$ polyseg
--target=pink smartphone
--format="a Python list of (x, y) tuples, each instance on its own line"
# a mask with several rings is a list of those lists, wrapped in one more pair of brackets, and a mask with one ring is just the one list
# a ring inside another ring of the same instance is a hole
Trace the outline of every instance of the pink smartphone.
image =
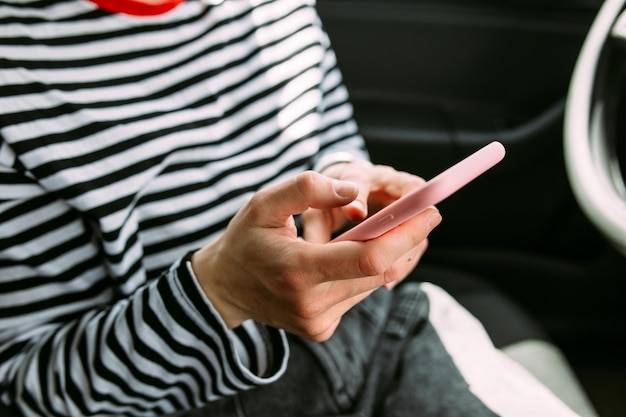
[(447, 169), (409, 193), (334, 239), (333, 242), (348, 241), (366, 241), (378, 237), (409, 219), (428, 207), (439, 203), (479, 176), (502, 160), (505, 155), (505, 148), (501, 143), (494, 141)]

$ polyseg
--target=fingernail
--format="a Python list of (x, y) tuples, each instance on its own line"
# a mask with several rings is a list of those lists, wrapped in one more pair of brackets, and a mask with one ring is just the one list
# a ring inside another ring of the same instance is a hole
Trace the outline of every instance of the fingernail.
[(340, 196), (346, 198), (353, 198), (357, 192), (357, 186), (355, 183), (346, 181), (338, 180), (334, 180), (334, 186), (335, 192)]
[(367, 212), (365, 205), (359, 200), (355, 200), (350, 203), (350, 206), (354, 207), (356, 209), (361, 213), (363, 213), (364, 216)]
[(428, 217), (427, 222), (427, 227), (429, 232), (433, 230), (434, 228), (440, 224), (442, 220), (442, 216), (437, 212), (434, 212)]

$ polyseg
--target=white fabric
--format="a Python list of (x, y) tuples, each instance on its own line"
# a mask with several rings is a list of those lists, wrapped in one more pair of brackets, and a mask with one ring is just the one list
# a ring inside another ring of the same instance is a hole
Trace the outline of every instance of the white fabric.
[(504, 417), (573, 417), (577, 415), (546, 387), (522, 366), (494, 347), (489, 337), (479, 321), (475, 318), (442, 289), (431, 284), (424, 284), (423, 288), (430, 298), (430, 320), (461, 373), (470, 386), (471, 391), (496, 413)]
[(563, 354), (555, 345), (541, 340), (525, 340), (503, 348), (503, 352), (524, 367), (574, 410), (583, 417), (594, 417), (598, 416), (586, 394), (580, 385), (578, 380)]

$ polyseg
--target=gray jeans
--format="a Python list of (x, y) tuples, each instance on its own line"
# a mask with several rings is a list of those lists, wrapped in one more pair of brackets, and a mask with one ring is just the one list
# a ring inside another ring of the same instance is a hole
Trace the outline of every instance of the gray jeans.
[(335, 416), (419, 416), (423, 417), (470, 416), (495, 416), (493, 412), (472, 394), (428, 319), (429, 301), (419, 284), (407, 283), (393, 291), (379, 290), (346, 314), (333, 337), (324, 343), (313, 343), (290, 337), (291, 354), (287, 372), (276, 382), (217, 402), (204, 409), (184, 414), (185, 417), (215, 416), (260, 417), (304, 416), (326, 417)]

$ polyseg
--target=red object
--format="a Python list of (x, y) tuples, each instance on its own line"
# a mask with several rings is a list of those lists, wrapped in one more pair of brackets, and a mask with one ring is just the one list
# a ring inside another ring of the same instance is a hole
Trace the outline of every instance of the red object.
[(153, 3), (149, 3), (139, 0), (90, 0), (103, 10), (115, 13), (123, 13), (133, 15), (146, 16), (162, 14), (168, 12), (186, 0), (164, 0)]

